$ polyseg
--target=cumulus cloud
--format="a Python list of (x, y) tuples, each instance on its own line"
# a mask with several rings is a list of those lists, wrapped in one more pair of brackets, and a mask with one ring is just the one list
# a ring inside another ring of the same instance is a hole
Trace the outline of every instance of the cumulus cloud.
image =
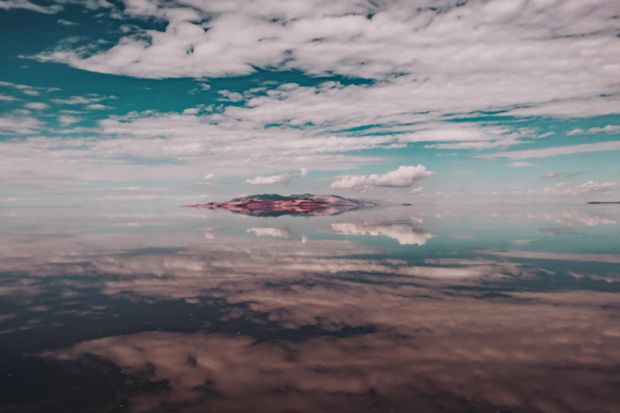
[(246, 179), (246, 182), (253, 185), (275, 185), (279, 184), (286, 185), (289, 183), (291, 178), (289, 174), (285, 173), (285, 174), (274, 175), (270, 176), (257, 176), (250, 179)]
[(354, 175), (345, 176), (338, 178), (331, 183), (331, 188), (338, 189), (349, 189), (371, 187), (410, 187), (415, 182), (423, 178), (430, 176), (432, 172), (428, 171), (425, 166), (421, 165), (415, 166), (401, 166), (397, 169), (384, 174)]

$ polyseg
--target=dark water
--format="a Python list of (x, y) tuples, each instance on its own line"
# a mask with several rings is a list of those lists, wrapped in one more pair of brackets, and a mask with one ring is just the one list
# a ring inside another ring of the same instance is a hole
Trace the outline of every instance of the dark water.
[(620, 207), (614, 206), (491, 207), (437, 208), (413, 206), (362, 211), (331, 217), (297, 218), (254, 218), (216, 212), (181, 209), (108, 211), (79, 208), (0, 210), (0, 412), (588, 412), (620, 412)]

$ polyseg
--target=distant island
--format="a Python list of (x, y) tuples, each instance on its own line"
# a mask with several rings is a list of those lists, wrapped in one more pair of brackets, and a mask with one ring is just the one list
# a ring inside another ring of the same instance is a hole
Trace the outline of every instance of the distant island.
[(620, 201), (590, 201), (586, 203), (589, 204), (594, 204), (592, 205), (601, 204), (620, 204)]
[(376, 202), (351, 199), (335, 195), (326, 195), (304, 194), (296, 195), (258, 194), (243, 197), (235, 198), (228, 201), (203, 203), (199, 204), (188, 205), (184, 207), (212, 209), (223, 209), (235, 213), (254, 216), (269, 217), (275, 217), (284, 215), (307, 216), (328, 216), (340, 214), (349, 211), (377, 206)]

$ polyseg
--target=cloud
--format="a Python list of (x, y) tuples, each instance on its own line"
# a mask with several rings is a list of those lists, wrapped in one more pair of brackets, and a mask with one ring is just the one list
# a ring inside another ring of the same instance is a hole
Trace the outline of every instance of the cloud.
[(24, 113), (18, 112), (11, 113), (8, 113), (4, 115), (0, 115), (0, 135), (23, 135), (32, 134), (41, 128), (41, 122), (37, 119)]
[(27, 0), (0, 0), (0, 9), (8, 10), (13, 9), (20, 9), (32, 11), (47, 14), (53, 14), (57, 13), (62, 10), (62, 6), (58, 4), (53, 4), (45, 6), (40, 5), (36, 4), (31, 1)]
[(584, 171), (578, 171), (574, 172), (554, 172), (548, 173), (541, 175), (541, 178), (553, 179), (560, 178), (570, 178), (584, 173)]
[[(109, 49), (94, 48), (76, 49), (61, 47), (38, 55), (39, 60), (63, 62), (83, 70), (150, 78), (185, 77), (199, 78), (249, 74), (258, 69), (297, 69), (313, 75), (336, 74), (407, 84), (398, 94), (416, 96), (416, 101), (434, 106), (440, 100), (443, 107), (508, 108), (525, 113), (535, 113), (540, 107), (542, 113), (587, 112), (610, 113), (609, 96), (618, 91), (615, 73), (619, 63), (614, 15), (616, 9), (614, 0), (596, 0), (578, 4), (569, 2), (539, 3), (524, 0), (476, 1), (411, 2), (404, 0), (380, 2), (361, 2), (354, 0), (331, 2), (324, 0), (280, 2), (257, 0), (249, 6), (242, 0), (203, 2), (180, 0), (168, 2), (148, 1), (126, 1), (124, 10), (117, 10), (120, 18), (155, 18), (166, 23), (165, 30), (138, 29), (120, 39)], [(596, 104), (582, 105), (588, 99)]]
[(58, 121), (61, 125), (66, 126), (76, 123), (80, 121), (80, 119), (74, 116), (68, 115), (62, 115), (58, 116)]
[(286, 174), (282, 174), (270, 176), (257, 176), (250, 179), (246, 179), (246, 182), (253, 185), (275, 185), (279, 184), (286, 185), (289, 183), (291, 178), (290, 175), (285, 173)]
[(369, 187), (410, 187), (415, 182), (432, 174), (431, 172), (427, 171), (426, 167), (421, 164), (416, 166), (401, 166), (397, 169), (380, 175), (376, 174), (366, 175), (351, 175), (338, 178), (331, 183), (331, 188), (338, 189), (349, 189)]
[(580, 128), (573, 129), (566, 134), (568, 136), (584, 135), (603, 134), (616, 134), (620, 132), (620, 125), (607, 125), (603, 127), (593, 127), (585, 130)]
[(41, 102), (32, 102), (27, 104), (23, 106), (28, 109), (39, 110), (44, 110), (50, 107), (49, 106), (49, 105), (45, 103)]
[(602, 142), (589, 144), (585, 144), (562, 146), (551, 147), (539, 149), (535, 149), (516, 151), (505, 151), (492, 154), (476, 156), (481, 159), (496, 159), (500, 158), (511, 159), (518, 159), (541, 158), (563, 155), (568, 155), (592, 152), (615, 151), (620, 151), (620, 141), (612, 141), (608, 142)]
[(528, 162), (516, 161), (518, 162), (513, 162), (508, 165), (509, 167), (516, 168), (522, 168), (531, 167), (534, 165), (529, 162)]
[(576, 196), (585, 195), (593, 193), (604, 193), (618, 188), (620, 186), (615, 182), (602, 182), (588, 181), (583, 183), (563, 182), (550, 187), (526, 189), (522, 190), (502, 191), (492, 192), (491, 194), (498, 196), (514, 196), (531, 195), (556, 196)]
[(588, 181), (580, 184), (568, 183), (559, 183), (552, 187), (538, 190), (538, 193), (557, 196), (573, 196), (593, 193), (594, 192), (603, 192), (618, 188), (618, 183), (614, 182), (608, 182), (600, 183), (592, 181)]
[(74, 26), (78, 25), (78, 23), (71, 21), (63, 19), (59, 19), (58, 18), (57, 23), (64, 26)]

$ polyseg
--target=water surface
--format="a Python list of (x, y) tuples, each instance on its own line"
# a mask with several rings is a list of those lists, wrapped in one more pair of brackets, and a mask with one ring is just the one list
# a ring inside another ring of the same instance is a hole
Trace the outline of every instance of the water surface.
[(249, 217), (214, 211), (182, 209), (0, 208), (0, 412), (415, 412), (617, 412), (620, 408), (620, 208), (616, 206), (551, 206), (436, 207), (414, 206), (365, 210), (329, 217)]

